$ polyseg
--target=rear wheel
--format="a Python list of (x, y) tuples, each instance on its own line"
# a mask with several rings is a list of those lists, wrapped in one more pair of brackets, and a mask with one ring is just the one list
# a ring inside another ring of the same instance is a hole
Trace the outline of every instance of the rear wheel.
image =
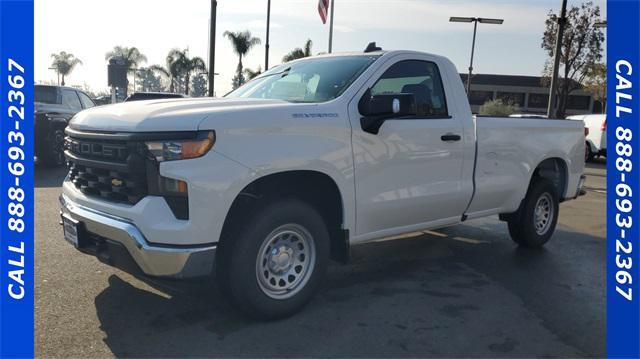
[(520, 245), (528, 247), (541, 247), (551, 238), (556, 226), (559, 210), (559, 204), (558, 195), (555, 187), (551, 181), (543, 178), (535, 178), (532, 182), (525, 198), (519, 210), (510, 217), (508, 221), (509, 232), (513, 240)]
[(319, 285), (325, 273), (329, 257), (329, 235), (322, 216), (311, 206), (296, 199), (286, 199), (273, 202), (259, 209), (244, 223), (248, 224), (226, 240), (220, 254), (217, 269), (218, 279), (222, 289), (228, 296), (232, 304), (249, 315), (258, 319), (274, 319), (289, 316), (301, 309), (312, 297)]
[(591, 150), (589, 143), (585, 143), (585, 162), (590, 162), (594, 159), (595, 155)]

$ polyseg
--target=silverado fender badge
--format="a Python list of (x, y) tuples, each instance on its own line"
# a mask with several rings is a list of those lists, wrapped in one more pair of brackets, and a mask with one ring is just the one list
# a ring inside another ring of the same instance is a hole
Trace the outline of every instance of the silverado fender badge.
[(338, 117), (338, 113), (295, 113), (291, 115), (294, 118), (328, 118), (326, 117), (334, 118)]

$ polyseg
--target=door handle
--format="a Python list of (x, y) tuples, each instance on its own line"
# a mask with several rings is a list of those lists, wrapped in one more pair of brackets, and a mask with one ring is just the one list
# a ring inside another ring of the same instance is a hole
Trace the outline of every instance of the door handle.
[(447, 134), (441, 136), (441, 140), (446, 142), (450, 142), (457, 141), (461, 140), (461, 136), (456, 134), (451, 133), (447, 133)]

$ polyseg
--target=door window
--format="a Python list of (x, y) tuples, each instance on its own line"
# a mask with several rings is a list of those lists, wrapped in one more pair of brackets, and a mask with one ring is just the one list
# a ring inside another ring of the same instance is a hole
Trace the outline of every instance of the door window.
[(415, 60), (401, 61), (393, 65), (385, 72), (371, 89), (371, 95), (388, 94), (414, 94), (417, 107), (417, 117), (441, 118), (448, 117), (448, 113), (444, 91), (442, 82), (438, 68), (436, 64), (431, 62)]
[(79, 97), (81, 102), (84, 109), (87, 109), (95, 106), (95, 103), (85, 94), (81, 92), (79, 92), (77, 93)]
[(62, 95), (62, 104), (67, 107), (75, 111), (81, 111), (82, 109), (81, 103), (75, 91), (66, 89), (62, 89), (61, 91)]

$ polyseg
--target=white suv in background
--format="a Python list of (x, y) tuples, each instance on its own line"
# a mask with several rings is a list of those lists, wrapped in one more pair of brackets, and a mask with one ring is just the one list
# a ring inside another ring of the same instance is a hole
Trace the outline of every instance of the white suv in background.
[(567, 117), (567, 119), (574, 120), (583, 120), (588, 131), (586, 136), (585, 157), (585, 161), (588, 162), (597, 156), (606, 156), (606, 115), (602, 114), (596, 114), (592, 115), (578, 115)]

